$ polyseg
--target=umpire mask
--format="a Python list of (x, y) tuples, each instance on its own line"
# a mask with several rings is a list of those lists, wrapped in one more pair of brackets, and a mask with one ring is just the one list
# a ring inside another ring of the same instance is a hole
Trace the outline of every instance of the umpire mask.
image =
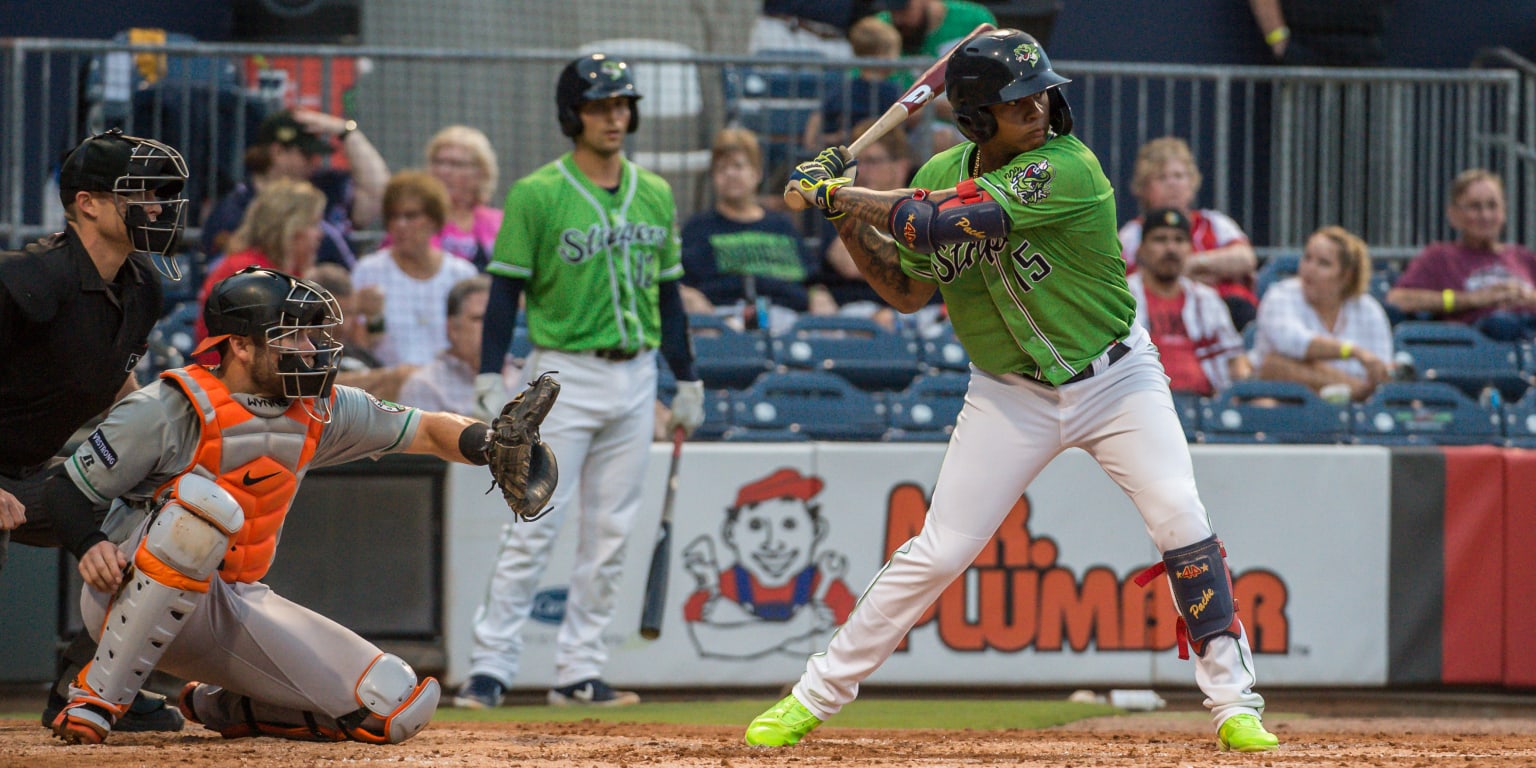
[(148, 255), (156, 270), (171, 280), (179, 280), (182, 272), (174, 256), (184, 226), (187, 202), (181, 195), (188, 176), (187, 165), (177, 150), (159, 141), (126, 135), (118, 128), (88, 138), (67, 156), (60, 170), (60, 191), (67, 204), (77, 190), (111, 192), (124, 204), (123, 218), (132, 248)]

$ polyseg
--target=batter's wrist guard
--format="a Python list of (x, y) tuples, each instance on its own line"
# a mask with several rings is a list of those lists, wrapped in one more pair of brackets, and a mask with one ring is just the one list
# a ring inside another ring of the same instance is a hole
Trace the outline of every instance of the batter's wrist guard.
[(1005, 236), (1011, 227), (1011, 222), (1002, 208), (988, 193), (978, 187), (973, 179), (956, 186), (956, 194), (940, 204), (933, 203), (927, 190), (918, 189), (909, 197), (899, 202), (893, 209), (889, 228), (893, 236), (908, 249), (927, 254), (935, 252), (940, 246)]

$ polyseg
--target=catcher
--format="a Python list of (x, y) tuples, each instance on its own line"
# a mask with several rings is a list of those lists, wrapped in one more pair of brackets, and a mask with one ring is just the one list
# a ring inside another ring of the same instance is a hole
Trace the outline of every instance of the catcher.
[[(178, 701), (185, 717), (229, 738), (265, 735), (295, 739), (399, 743), (428, 724), (440, 698), (439, 684), (335, 622), (275, 594), (263, 583), (298, 483), (311, 468), (394, 452), (424, 453), (459, 462), (490, 466), (514, 513), (528, 519), (541, 513), (557, 481), (553, 456), (539, 441), (538, 426), (559, 392), (556, 380), (541, 377), (489, 424), (451, 413), (426, 412), (376, 399), (362, 390), (333, 384), (342, 347), (333, 337), (343, 318), (334, 298), (316, 283), (253, 266), (213, 286), (203, 313), (210, 334), (197, 351), (219, 350), (219, 367), (190, 366), (165, 372), (160, 380), (120, 401), (45, 488), (61, 539), (80, 559), (83, 623), (99, 641), (98, 654), (73, 681), (69, 703), (51, 723), (56, 735), (70, 743), (102, 743), (152, 668), (189, 680)], [(110, 505), (107, 522), (97, 531), (91, 512)]]

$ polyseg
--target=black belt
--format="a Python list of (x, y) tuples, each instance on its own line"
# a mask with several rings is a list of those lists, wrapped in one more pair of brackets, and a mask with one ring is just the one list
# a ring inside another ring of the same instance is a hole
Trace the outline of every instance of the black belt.
[(613, 362), (620, 362), (632, 360), (638, 356), (642, 350), (631, 350), (620, 348), (607, 348), (603, 349), (599, 349), (587, 350), (593, 355), (601, 359)]
[[(1130, 351), (1130, 347), (1121, 342), (1117, 341), (1108, 349), (1106, 362), (1102, 370), (1106, 370), (1112, 365), (1124, 357)], [(1059, 386), (1077, 383), (1088, 379), (1096, 374), (1091, 364)]]

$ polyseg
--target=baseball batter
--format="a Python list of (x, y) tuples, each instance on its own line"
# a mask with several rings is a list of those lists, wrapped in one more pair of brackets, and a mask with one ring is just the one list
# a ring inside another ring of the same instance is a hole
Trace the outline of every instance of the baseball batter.
[(580, 541), (557, 642), (555, 686), (547, 695), (552, 704), (617, 706), (639, 702), (636, 693), (612, 689), (601, 677), (609, 654), (602, 634), (613, 617), (625, 543), (637, 513), (654, 429), (658, 347), (679, 381), (667, 432), (680, 426), (690, 433), (703, 421), (703, 389), (694, 368), (677, 280), (682, 276), (673, 197), (668, 182), (626, 160), (623, 140), (639, 126), (638, 94), (628, 64), (598, 53), (568, 63), (556, 83), (556, 102), (561, 131), (573, 140), (573, 150), (513, 184), (490, 266), (493, 282), (484, 327), (476, 398), (485, 413), (495, 412), (503, 400), (501, 373), (513, 331), (519, 298), (526, 288), (528, 330), (534, 347), (522, 370), (524, 378), (559, 370), (563, 392), (542, 426), (542, 439), (554, 449), (561, 475), (572, 480), (557, 487), (549, 516), (532, 523), (507, 525), (486, 599), (476, 614), (470, 675), (454, 699), (458, 707), (496, 707), (518, 671), (522, 631), (556, 536), (570, 515), (576, 516)]
[[(198, 349), (219, 349), (221, 367), (190, 366), (163, 373), (160, 380), (120, 401), (45, 489), (62, 540), (80, 557), (82, 621), (99, 643), (97, 654), (73, 681), (68, 702), (51, 726), (65, 742), (102, 743), (142, 682), (155, 667), (189, 680), (179, 699), (183, 715), (229, 738), (266, 735), (297, 739), (399, 743), (429, 723), (439, 698), (439, 684), (335, 622), (275, 594), (261, 581), (272, 564), (285, 516), (301, 481), (309, 469), (392, 452), (426, 453), (457, 462), (486, 464), (491, 450), (488, 425), (454, 413), (424, 412), (376, 399), (360, 389), (333, 386), (341, 346), (330, 335), (342, 320), (334, 299), (315, 283), (254, 266), (214, 285), (203, 313), (211, 335)], [(97, 529), (91, 511), (112, 505), (104, 529)]]
[[(797, 168), (791, 178), (805, 198), (836, 219), (839, 235), (870, 282), (897, 308), (910, 313), (940, 289), (973, 365), (971, 384), (938, 476), (923, 530), (893, 555), (824, 652), (812, 656), (793, 693), (750, 723), (746, 743), (767, 746), (791, 745), (858, 695), (859, 684), (887, 658), (926, 608), (968, 567), (1040, 470), (1065, 448), (1078, 447), (1091, 454), (1133, 501), (1163, 559), (1180, 619), (1180, 640), (1196, 650), (1196, 678), (1214, 718), (1222, 750), (1266, 751), (1278, 742), (1261, 724), (1251, 652), (1234, 604), (1222, 546), (1214, 536), (1196, 488), (1188, 450), (1156, 351), (1138, 325), (1119, 254), (1112, 189), (1093, 153), (1071, 133), (1071, 112), (1058, 87), (1069, 81), (1052, 70), (1044, 51), (1032, 37), (1016, 30), (996, 30), (967, 43), (947, 64), (946, 86), (960, 128), (970, 140), (936, 156), (916, 174), (915, 189), (881, 192), (854, 187), (844, 175), (851, 161), (844, 147), (833, 148)], [(999, 473), (1000, 456), (1014, 473)]]

